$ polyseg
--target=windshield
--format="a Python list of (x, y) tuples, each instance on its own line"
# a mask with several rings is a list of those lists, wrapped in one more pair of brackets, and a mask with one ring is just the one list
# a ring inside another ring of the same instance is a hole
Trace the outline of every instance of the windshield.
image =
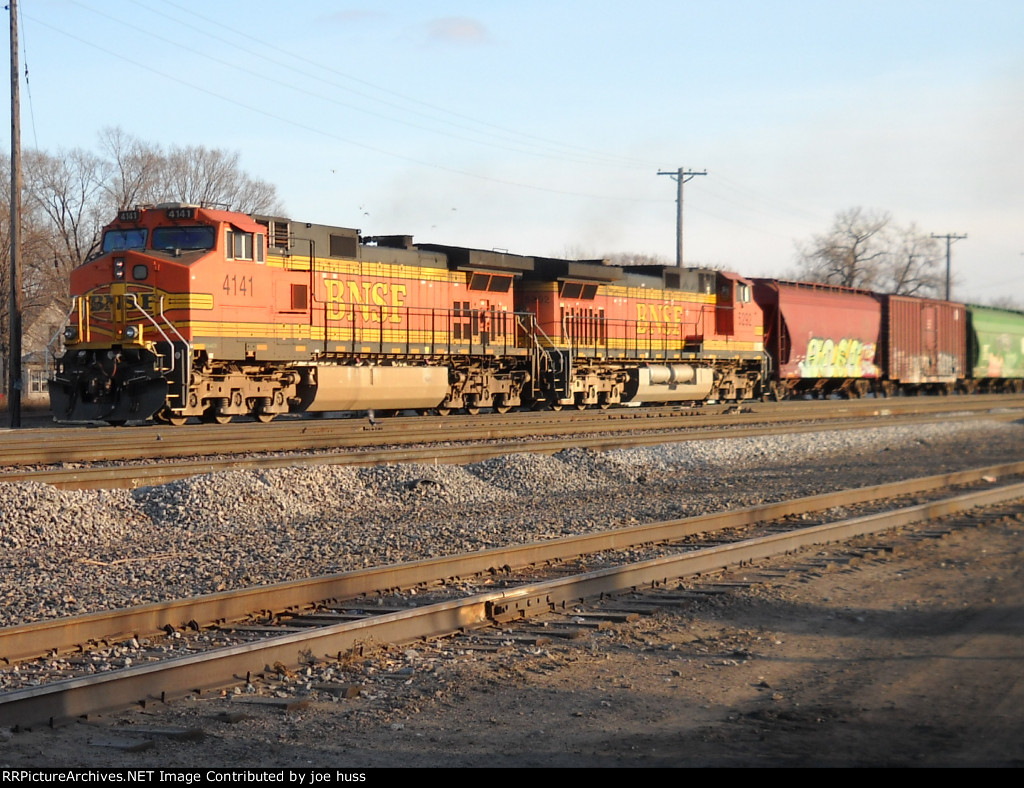
[(102, 249), (103, 253), (110, 252), (145, 248), (148, 230), (144, 228), (136, 229), (114, 229), (104, 232)]
[(211, 226), (202, 226), (176, 227), (162, 227), (154, 229), (153, 238), (153, 250), (200, 250), (213, 249), (215, 244), (215, 228)]

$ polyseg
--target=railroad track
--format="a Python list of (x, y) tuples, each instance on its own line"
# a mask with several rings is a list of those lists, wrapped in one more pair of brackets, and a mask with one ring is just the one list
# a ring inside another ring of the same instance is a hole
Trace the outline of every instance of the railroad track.
[(68, 489), (137, 488), (218, 471), (323, 464), (368, 465), (396, 462), (466, 464), (514, 452), (555, 453), (569, 447), (598, 450), (720, 437), (746, 437), (820, 430), (823, 420), (833, 429), (863, 429), (886, 424), (919, 424), (958, 419), (1018, 419), (1024, 411), (1024, 397), (979, 397), (807, 402), (755, 404), (736, 411), (722, 408), (700, 412), (668, 408), (563, 413), (513, 414), (484, 419), (469, 417), (387, 419), (372, 429), (363, 419), (314, 420), (266, 425), (210, 425), (180, 428), (150, 427), (143, 429), (62, 429), (0, 433), (5, 471), (0, 472), (0, 481), (34, 481)]
[[(26, 727), (238, 684), (276, 665), (293, 668), (311, 659), (342, 658), (371, 644), (400, 643), (461, 633), (563, 610), (580, 619), (577, 605), (639, 588), (662, 588), (676, 578), (708, 573), (817, 545), (923, 522), (965, 510), (1024, 499), (1024, 482), (994, 484), (994, 478), (1024, 475), (1024, 462), (726, 512), (707, 517), (656, 523), (533, 544), (374, 569), (321, 578), (0, 630), (0, 656), (12, 663), (38, 653), (57, 654), (86, 644), (177, 631), (181, 628), (234, 630), (261, 637), (221, 648), (11, 691), (0, 696), (0, 724)], [(980, 485), (982, 489), (838, 521), (822, 521), (794, 529), (785, 518), (902, 496), (934, 496), (958, 485)], [(367, 596), (416, 588), (421, 602), (430, 588), (445, 591), (480, 578), (498, 578), (502, 587), (460, 593), (456, 597), (366, 616)], [(546, 568), (595, 553), (606, 565), (558, 576), (512, 580), (512, 571), (527, 567), (534, 576)], [(610, 551), (654, 550), (660, 554), (607, 566)], [(762, 533), (726, 541), (724, 531), (758, 525)], [(683, 550), (659, 547), (676, 543), (687, 545)], [(692, 544), (695, 537), (713, 544)]]

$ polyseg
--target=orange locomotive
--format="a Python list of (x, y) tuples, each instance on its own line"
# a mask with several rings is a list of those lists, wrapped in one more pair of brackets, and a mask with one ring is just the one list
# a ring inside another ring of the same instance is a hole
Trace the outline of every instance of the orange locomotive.
[(698, 402), (708, 400), (739, 400), (759, 396), (767, 362), (763, 346), (762, 311), (753, 301), (751, 282), (726, 272), (659, 266), (627, 267), (537, 258), (533, 272), (527, 272), (517, 288), (517, 309), (533, 316), (543, 337), (558, 361), (554, 369), (569, 369), (565, 387), (551, 386), (548, 399), (552, 405), (601, 406), (622, 402)]
[(441, 412), (544, 405), (605, 406), (618, 402), (684, 402), (757, 396), (764, 367), (760, 309), (751, 301), (749, 281), (718, 272), (656, 267), (636, 269), (435, 245), (414, 245), (409, 236), (360, 237), (357, 230), (248, 215), (191, 205), (171, 204), (124, 211), (104, 230), (102, 252), (71, 273), (72, 310), (63, 335), (65, 349), (49, 382), (52, 410), (60, 420), (143, 421), (151, 417), (178, 425), (192, 416), (221, 423), (244, 414), (265, 422), (284, 412), (418, 409)]

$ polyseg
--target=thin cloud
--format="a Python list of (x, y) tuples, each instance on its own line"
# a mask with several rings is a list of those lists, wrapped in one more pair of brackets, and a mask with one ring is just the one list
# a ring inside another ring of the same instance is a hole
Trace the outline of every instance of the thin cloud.
[(360, 23), (385, 18), (385, 14), (379, 11), (362, 9), (350, 9), (326, 15), (320, 18), (325, 22), (346, 24), (353, 23)]
[(487, 29), (477, 20), (466, 17), (448, 17), (431, 21), (427, 25), (428, 40), (444, 43), (475, 44), (486, 43), (490, 38)]

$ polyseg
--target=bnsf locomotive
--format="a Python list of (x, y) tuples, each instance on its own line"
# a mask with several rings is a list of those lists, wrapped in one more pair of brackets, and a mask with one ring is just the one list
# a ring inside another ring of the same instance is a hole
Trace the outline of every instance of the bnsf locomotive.
[(504, 411), (517, 406), (606, 407), (616, 403), (734, 401), (760, 396), (772, 373), (763, 342), (763, 308), (755, 301), (753, 281), (726, 272), (662, 267), (620, 268), (594, 261), (573, 261), (416, 243), (408, 236), (361, 237), (357, 230), (248, 215), (190, 205), (170, 204), (121, 211), (103, 233), (101, 253), (71, 273), (72, 308), (63, 335), (64, 351), (49, 382), (51, 406), (58, 420), (161, 421), (179, 425), (192, 417), (222, 423), (244, 414), (265, 422), (283, 413), (364, 410)]

